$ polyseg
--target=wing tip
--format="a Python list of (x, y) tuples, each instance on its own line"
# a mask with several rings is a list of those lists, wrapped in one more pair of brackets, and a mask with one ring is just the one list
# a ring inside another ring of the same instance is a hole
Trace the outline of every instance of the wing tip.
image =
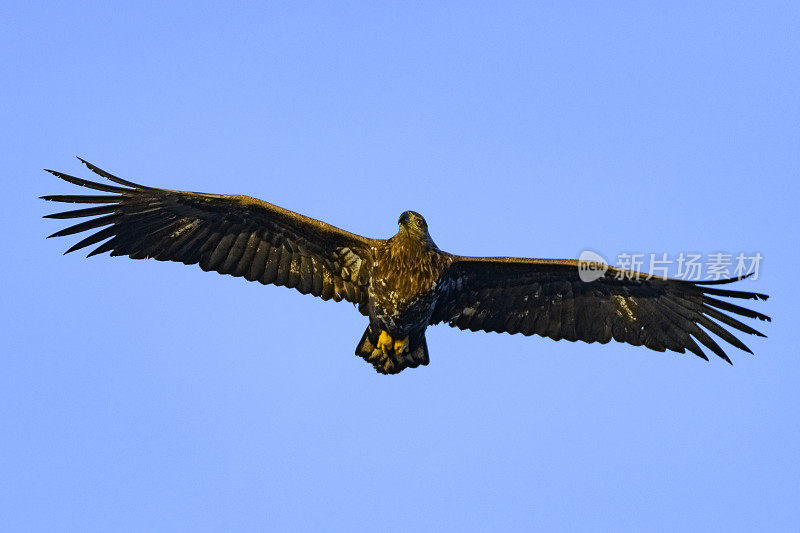
[(739, 276), (727, 278), (702, 280), (698, 280), (694, 281), (690, 280), (683, 280), (689, 283), (696, 285), (717, 285), (733, 283), (744, 280), (752, 276), (756, 273), (754, 271)]
[(79, 156), (74, 156), (84, 165), (91, 170), (94, 171), (97, 167), (83, 158)]
[[(757, 272), (753, 271), (741, 276), (737, 278), (729, 278), (722, 280), (716, 280), (722, 283), (731, 283), (742, 280), (747, 279), (753, 276)], [(761, 293), (754, 293), (750, 293), (752, 299), (759, 299), (765, 301), (769, 299), (769, 295)]]

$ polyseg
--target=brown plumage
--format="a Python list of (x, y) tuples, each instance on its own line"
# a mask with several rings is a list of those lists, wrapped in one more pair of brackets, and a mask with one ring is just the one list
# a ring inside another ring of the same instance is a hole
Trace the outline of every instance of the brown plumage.
[(54, 238), (97, 229), (66, 252), (99, 244), (88, 256), (102, 253), (180, 262), (266, 284), (281, 285), (328, 300), (352, 302), (370, 322), (355, 351), (381, 373), (392, 374), (430, 362), (424, 334), (428, 325), (444, 322), (461, 329), (542, 335), (554, 339), (604, 343), (614, 340), (661, 351), (691, 352), (706, 359), (700, 344), (730, 363), (728, 356), (707, 331), (742, 350), (753, 352), (722, 325), (750, 334), (765, 336), (733, 316), (771, 320), (765, 315), (718, 298), (767, 299), (767, 295), (717, 288), (737, 279), (697, 282), (643, 276), (609, 267), (596, 281), (586, 282), (579, 278), (578, 261), (506, 258), (472, 258), (441, 252), (432, 240), (423, 216), (409, 211), (400, 215), (398, 234), (387, 240), (362, 237), (248, 196), (203, 194), (147, 187), (123, 180), (81, 160), (92, 171), (118, 185), (96, 183), (54, 171), (47, 171), (73, 184), (112, 194), (108, 195), (54, 195), (41, 197), (50, 201), (101, 205), (48, 215), (47, 219), (92, 218), (52, 234)]

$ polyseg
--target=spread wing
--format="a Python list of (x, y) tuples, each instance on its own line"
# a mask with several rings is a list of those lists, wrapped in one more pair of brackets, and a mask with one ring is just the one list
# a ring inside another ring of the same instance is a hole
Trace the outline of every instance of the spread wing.
[(111, 194), (107, 195), (54, 195), (41, 197), (50, 201), (101, 205), (48, 215), (45, 218), (67, 219), (91, 217), (84, 221), (54, 233), (51, 237), (65, 236), (90, 230), (98, 230), (71, 247), (66, 253), (105, 241), (90, 252), (89, 256), (110, 251), (112, 256), (126, 255), (134, 259), (151, 258), (199, 265), (203, 270), (244, 277), (249, 280), (295, 288), (302, 293), (339, 301), (343, 299), (358, 305), (361, 312), (366, 315), (367, 293), (371, 261), (371, 245), (376, 242), (248, 196), (203, 194), (146, 187), (116, 177), (81, 159), (91, 171), (119, 185), (92, 182), (51, 170), (52, 174), (71, 183)]
[(730, 364), (728, 356), (708, 333), (712, 333), (730, 344), (748, 352), (753, 353), (725, 327), (760, 336), (764, 335), (736, 318), (740, 316), (770, 321), (765, 315), (717, 298), (767, 299), (767, 295), (717, 288), (716, 285), (734, 282), (738, 279), (695, 282), (656, 277), (648, 279), (643, 274), (611, 268), (595, 281), (585, 282), (579, 278), (578, 261), (566, 260), (456, 257), (445, 277), (448, 289), (436, 305), (430, 324), (445, 322), (462, 330), (517, 333), (576, 341), (608, 343), (611, 339), (637, 346), (643, 345), (657, 351), (691, 352), (707, 360), (697, 341)]

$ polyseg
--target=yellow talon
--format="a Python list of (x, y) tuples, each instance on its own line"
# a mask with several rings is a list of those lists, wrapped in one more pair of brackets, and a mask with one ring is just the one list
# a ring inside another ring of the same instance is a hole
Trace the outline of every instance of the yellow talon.
[(394, 351), (396, 355), (400, 355), (408, 351), (409, 343), (409, 339), (408, 337), (394, 342)]
[(381, 331), (377, 344), (377, 348), (381, 350), (384, 354), (388, 354), (391, 350), (393, 345), (393, 340), (389, 334), (385, 331)]

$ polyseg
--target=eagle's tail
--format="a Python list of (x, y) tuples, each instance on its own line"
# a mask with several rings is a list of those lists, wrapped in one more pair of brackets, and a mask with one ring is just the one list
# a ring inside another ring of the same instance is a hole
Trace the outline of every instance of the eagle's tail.
[(376, 371), (383, 374), (396, 374), (408, 367), (414, 368), (420, 365), (427, 365), (429, 361), (428, 352), (424, 332), (412, 333), (407, 339), (407, 347), (404, 342), (406, 339), (400, 340), (392, 339), (388, 333), (368, 326), (356, 349), (355, 354), (363, 358), (368, 362), (372, 364)]

